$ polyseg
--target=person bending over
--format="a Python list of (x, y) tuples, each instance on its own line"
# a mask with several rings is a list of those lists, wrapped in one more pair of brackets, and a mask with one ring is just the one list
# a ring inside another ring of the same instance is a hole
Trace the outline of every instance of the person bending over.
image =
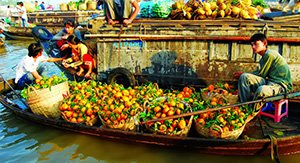
[[(76, 61), (79, 60), (83, 63), (77, 67), (79, 67), (79, 71), (76, 74), (81, 77), (85, 70), (86, 72), (87, 73), (83, 76), (90, 79), (92, 74), (95, 67), (95, 61), (93, 57), (88, 53), (88, 49), (86, 45), (75, 36), (74, 35), (70, 35), (67, 39), (67, 42), (69, 46), (72, 50), (72, 61)], [(68, 68), (68, 66), (64, 66), (67, 68)]]
[(63, 59), (61, 58), (49, 58), (43, 55), (43, 48), (41, 44), (39, 43), (33, 43), (28, 46), (28, 55), (24, 57), (23, 58), (17, 65), (15, 82), (18, 86), (21, 90), (22, 89), (27, 85), (34, 83), (35, 79), (41, 79), (43, 75), (44, 76), (46, 75), (46, 71), (47, 71), (45, 66), (40, 66), (38, 65), (42, 62), (55, 62), (60, 61)]

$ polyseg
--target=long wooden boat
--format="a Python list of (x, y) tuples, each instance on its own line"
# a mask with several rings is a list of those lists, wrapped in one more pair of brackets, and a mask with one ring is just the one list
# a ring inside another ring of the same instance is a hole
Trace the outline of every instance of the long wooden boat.
[[(0, 82), (0, 93), (1, 91), (0, 100), (1, 104), (14, 113), (19, 117), (26, 119), (33, 122), (52, 127), (95, 136), (105, 139), (123, 142), (129, 142), (139, 144), (146, 144), (164, 147), (182, 147), (193, 150), (197, 150), (201, 153), (217, 154), (224, 155), (268, 155), (273, 151), (276, 156), (282, 155), (300, 153), (300, 130), (299, 109), (292, 103), (289, 104), (289, 117), (281, 122), (276, 124), (275, 124), (270, 120), (266, 119), (259, 125), (258, 120), (252, 120), (246, 127), (243, 136), (236, 140), (230, 140), (206, 138), (200, 137), (191, 131), (187, 137), (158, 135), (156, 134), (142, 132), (142, 129), (135, 132), (129, 131), (124, 131), (106, 128), (97, 123), (93, 127), (82, 124), (78, 124), (67, 122), (62, 119), (51, 119), (41, 116), (33, 114), (18, 98), (16, 91), (11, 91), (15, 86), (13, 80), (3, 81)], [(282, 136), (274, 134), (274, 130), (283, 132)], [(268, 126), (276, 126), (274, 128)]]
[[(84, 33), (87, 30), (83, 28), (85, 28), (87, 24), (87, 21), (93, 17), (98, 17), (102, 16), (103, 18), (103, 11), (101, 10), (93, 10), (89, 11), (43, 11), (28, 13), (28, 21), (29, 23), (34, 25), (35, 26), (43, 26), (47, 28), (52, 34), (55, 34), (59, 32), (64, 26), (64, 22), (67, 20), (71, 19), (75, 21), (75, 23), (82, 27), (78, 28), (78, 29)], [(18, 40), (27, 39), (33, 39), (32, 32), (32, 28), (34, 27), (28, 27), (10, 26), (10, 27), (6, 29), (5, 34), (8, 39)], [(18, 20), (18, 16), (14, 15), (13, 17), (12, 15), (12, 22), (16, 22)]]
[[(85, 43), (88, 44), (97, 62), (96, 72), (98, 80), (108, 81), (106, 82), (120, 81), (133, 85), (145, 81), (151, 81), (159, 83), (161, 85), (191, 85), (203, 87), (211, 83), (215, 83), (219, 81), (236, 82), (237, 80), (233, 78), (233, 74), (238, 71), (246, 72), (250, 72), (256, 69), (260, 56), (252, 53), (248, 40), (255, 33), (260, 32), (265, 33), (268, 37), (268, 48), (278, 50), (287, 61), (290, 67), (295, 91), (300, 91), (300, 73), (298, 70), (300, 60), (298, 56), (300, 49), (299, 45), (300, 41), (299, 23), (300, 15), (296, 15), (292, 17), (282, 17), (271, 20), (251, 20), (229, 19), (203, 20), (178, 20), (136, 19), (133, 24), (127, 27), (117, 25), (113, 26), (105, 24), (102, 20), (91, 21), (88, 30), (91, 34), (85, 34)], [(39, 40), (47, 47), (51, 47), (50, 41), (45, 41)], [(46, 51), (50, 56), (54, 56), (51, 50)], [(69, 69), (65, 72), (70, 72)]]

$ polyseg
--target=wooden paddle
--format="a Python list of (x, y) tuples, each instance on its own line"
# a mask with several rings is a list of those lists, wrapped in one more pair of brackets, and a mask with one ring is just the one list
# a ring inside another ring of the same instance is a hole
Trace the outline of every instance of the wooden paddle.
[(142, 122), (139, 123), (142, 124), (151, 123), (153, 122), (166, 120), (171, 119), (184, 117), (201, 114), (202, 113), (213, 111), (217, 111), (220, 110), (234, 107), (239, 106), (256, 103), (263, 102), (265, 103), (266, 102), (274, 101), (282, 99), (287, 99), (295, 97), (300, 96), (300, 92), (296, 92), (294, 93), (290, 93), (285, 95), (281, 95), (270, 97), (265, 98), (257, 100), (250, 101), (246, 102), (233, 104), (210, 109), (196, 111), (194, 112), (182, 113), (184, 114), (170, 116), (162, 118), (154, 119)]

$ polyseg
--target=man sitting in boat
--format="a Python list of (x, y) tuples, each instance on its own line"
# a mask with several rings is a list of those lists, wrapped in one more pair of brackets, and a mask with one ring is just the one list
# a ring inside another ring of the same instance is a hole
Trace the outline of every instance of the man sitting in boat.
[(258, 33), (253, 35), (250, 39), (252, 49), (254, 53), (258, 54), (262, 57), (259, 62), (259, 68), (255, 71), (251, 73), (245, 73), (239, 72), (235, 73), (235, 77), (239, 77), (238, 86), (238, 90), (239, 98), (241, 102), (245, 102), (251, 100), (253, 93), (254, 95), (254, 99), (266, 97), (273, 96), (277, 95), (281, 93), (287, 93), (292, 91), (292, 86), (291, 73), (288, 65), (284, 58), (276, 51), (270, 50), (267, 47), (267, 39), (265, 35), (261, 33)]
[(47, 58), (46, 56), (42, 55), (43, 51), (43, 46), (39, 43), (33, 43), (29, 45), (28, 50), (28, 55), (23, 58), (19, 63), (17, 66), (15, 82), (21, 90), (22, 89), (27, 85), (32, 84), (35, 80), (36, 79), (40, 79), (43, 77), (42, 76), (46, 75), (46, 67), (44, 66), (40, 66), (38, 65), (42, 62), (55, 62), (60, 61), (63, 59), (61, 58)]
[(71, 51), (71, 49), (67, 43), (66, 40), (70, 35), (74, 35), (80, 40), (82, 40), (81, 34), (79, 30), (75, 29), (75, 24), (73, 20), (67, 20), (64, 24), (65, 27), (59, 32), (55, 35), (53, 36), (52, 40), (56, 40), (56, 45), (57, 43), (58, 49), (59, 47), (61, 51), (61, 55), (63, 58), (67, 58), (70, 57), (72, 49)]
[(91, 78), (92, 73), (95, 68), (95, 61), (93, 57), (88, 53), (88, 49), (87, 47), (80, 39), (73, 35), (71, 35), (67, 38), (67, 42), (69, 46), (72, 50), (72, 58), (70, 58), (63, 62), (63, 65), (67, 68), (71, 66), (66, 62), (78, 62), (79, 60), (81, 61), (79, 65), (78, 63), (79, 70), (76, 74), (81, 77), (85, 70), (86, 71), (88, 72), (83, 76), (86, 78)]
[[(104, 5), (106, 13), (107, 22), (112, 25), (121, 23), (121, 22), (125, 25), (131, 24), (132, 22), (136, 17), (140, 10), (139, 4), (138, 4), (137, 0), (104, 0)], [(134, 9), (133, 13), (132, 11), (132, 6)]]

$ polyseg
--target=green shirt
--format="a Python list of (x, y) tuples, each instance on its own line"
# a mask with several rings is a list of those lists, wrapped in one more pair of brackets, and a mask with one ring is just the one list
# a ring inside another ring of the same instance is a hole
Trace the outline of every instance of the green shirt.
[(289, 93), (292, 89), (292, 86), (291, 73), (288, 65), (284, 58), (276, 51), (271, 50), (267, 50), (263, 57), (260, 59), (259, 64), (259, 68), (255, 71), (252, 73), (254, 74), (262, 77), (271, 82), (279, 84), (284, 87)]

